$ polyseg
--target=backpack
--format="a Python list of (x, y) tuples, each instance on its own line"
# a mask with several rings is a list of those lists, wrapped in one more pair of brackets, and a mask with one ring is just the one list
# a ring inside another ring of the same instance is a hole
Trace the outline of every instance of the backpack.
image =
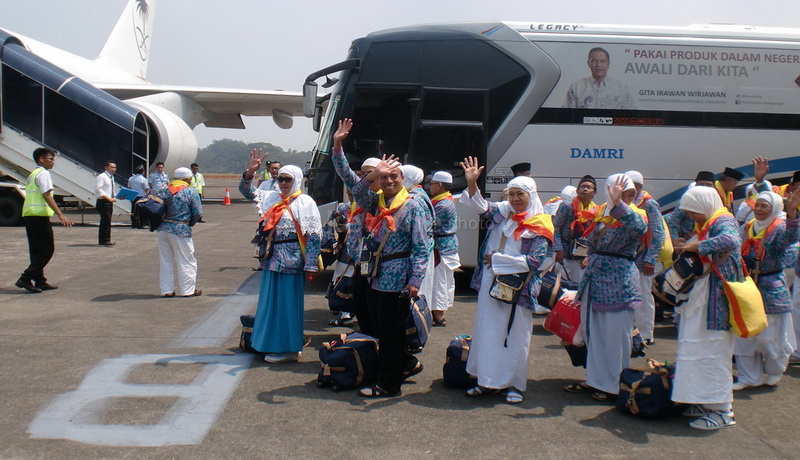
[(152, 194), (149, 194), (144, 198), (136, 202), (134, 206), (135, 212), (145, 216), (149, 219), (150, 223), (149, 231), (154, 232), (160, 225), (167, 211), (169, 203), (174, 195), (188, 186), (182, 186), (174, 193), (170, 192), (170, 196), (166, 199), (162, 199)]

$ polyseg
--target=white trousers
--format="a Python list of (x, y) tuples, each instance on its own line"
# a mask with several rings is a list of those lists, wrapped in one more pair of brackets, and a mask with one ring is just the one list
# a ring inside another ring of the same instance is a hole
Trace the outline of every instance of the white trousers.
[[(800, 278), (795, 278), (793, 283), (792, 304), (792, 313), (791, 313), (796, 342), (800, 347)], [(791, 359), (800, 359), (800, 348), (798, 348), (791, 354)]]
[(654, 276), (646, 276), (640, 270), (640, 285), (642, 301), (640, 308), (635, 310), (635, 327), (639, 329), (642, 339), (653, 339), (655, 316), (655, 303), (652, 291), (652, 287)]
[[(434, 277), (432, 297), (430, 304), (431, 310), (445, 311), (449, 309), (453, 304), (455, 290), (454, 271), (444, 259), (447, 257), (452, 259), (452, 256), (447, 256), (443, 255), (441, 261), (434, 269)], [(458, 255), (455, 253), (455, 260), (458, 261)]]
[[(158, 231), (158, 237), (160, 264), (160, 289), (162, 295), (174, 292), (179, 296), (186, 296), (194, 293), (196, 286), (197, 262), (194, 256), (193, 238), (180, 236), (171, 233)], [(177, 269), (177, 290), (175, 284), (175, 273)]]

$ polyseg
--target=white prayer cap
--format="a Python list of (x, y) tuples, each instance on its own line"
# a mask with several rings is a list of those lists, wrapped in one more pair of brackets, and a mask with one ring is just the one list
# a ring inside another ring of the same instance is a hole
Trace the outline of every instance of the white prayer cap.
[(644, 181), (643, 179), (643, 175), (639, 172), (634, 170), (631, 170), (624, 173), (626, 175), (636, 184), (638, 184), (643, 185)]
[(193, 175), (192, 171), (188, 168), (184, 167), (180, 167), (175, 170), (175, 171), (173, 175), (174, 178), (178, 179), (182, 179), (191, 178)]
[(365, 159), (361, 166), (362, 169), (366, 167), (377, 167), (381, 160), (377, 158), (373, 157), (372, 157)]
[(433, 174), (432, 180), (435, 181), (442, 183), (452, 184), (453, 183), (453, 179), (451, 174), (445, 171), (438, 171)]

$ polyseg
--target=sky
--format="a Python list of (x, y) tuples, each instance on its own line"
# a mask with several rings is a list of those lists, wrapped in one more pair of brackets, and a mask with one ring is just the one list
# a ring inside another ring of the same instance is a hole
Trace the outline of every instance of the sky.
[[(800, 28), (800, 2), (792, 0), (610, 0), (604, 2), (583, 0), (440, 0), (368, 1), (346, 0), (334, 1), (306, 0), (296, 1), (246, 0), (157, 0), (147, 79), (153, 83), (266, 90), (279, 89), (299, 92), (307, 75), (344, 59), (351, 41), (375, 31), (394, 27), (426, 23), (499, 20), (564, 23), (663, 25), (681, 26), (698, 23), (732, 23), (756, 26)], [(97, 56), (127, 0), (3, 0), (0, 26), (88, 58)], [(204, 147), (215, 139), (231, 138), (249, 142), (269, 142), (285, 149), (310, 150), (317, 139), (308, 119), (297, 117), (291, 130), (278, 129), (270, 118), (249, 117), (245, 119), (246, 130), (209, 129), (202, 126), (195, 129), (199, 146)]]

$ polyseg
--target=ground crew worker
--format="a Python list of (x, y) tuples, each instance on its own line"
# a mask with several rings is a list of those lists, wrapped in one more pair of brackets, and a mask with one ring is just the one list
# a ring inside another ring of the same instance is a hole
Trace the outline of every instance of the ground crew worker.
[(28, 178), (26, 186), (26, 196), (24, 201), (22, 213), (27, 235), (29, 248), (30, 264), (15, 284), (18, 287), (34, 293), (58, 288), (48, 283), (44, 275), (44, 268), (51, 259), (54, 253), (54, 240), (50, 217), (56, 214), (63, 225), (69, 227), (74, 225), (60, 210), (52, 196), (53, 185), (49, 170), (53, 168), (55, 163), (55, 151), (45, 148), (37, 148), (33, 153), (33, 157), (37, 165)]

